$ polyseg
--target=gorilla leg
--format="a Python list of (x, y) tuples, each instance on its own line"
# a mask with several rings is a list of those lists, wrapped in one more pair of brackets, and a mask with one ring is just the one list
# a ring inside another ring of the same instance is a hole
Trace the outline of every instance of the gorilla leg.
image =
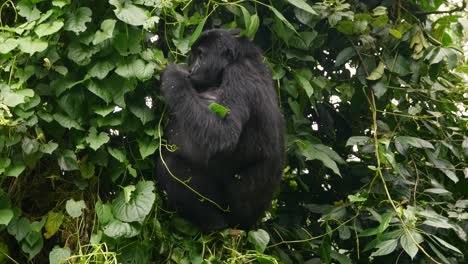
[(226, 187), (226, 198), (230, 208), (230, 213), (229, 220), (232, 226), (239, 224), (241, 228), (247, 229), (253, 227), (257, 221), (271, 205), (271, 201), (275, 191), (276, 191), (281, 179), (280, 173), (276, 168), (278, 164), (271, 164), (271, 161), (267, 162), (261, 162), (241, 170), (237, 177), (232, 177), (226, 180), (224, 184)]
[[(167, 193), (170, 205), (188, 219), (192, 220), (198, 226), (203, 229), (221, 229), (227, 227), (228, 224), (223, 211), (208, 201), (202, 201), (198, 195), (171, 176), (160, 159), (158, 162), (159, 179)], [(217, 185), (214, 180), (210, 180), (211, 175), (200, 170), (191, 167), (182, 159), (169, 153), (163, 156), (166, 163), (173, 175), (183, 181), (192, 188), (204, 196), (216, 202), (223, 208), (228, 206), (221, 202), (221, 193)]]

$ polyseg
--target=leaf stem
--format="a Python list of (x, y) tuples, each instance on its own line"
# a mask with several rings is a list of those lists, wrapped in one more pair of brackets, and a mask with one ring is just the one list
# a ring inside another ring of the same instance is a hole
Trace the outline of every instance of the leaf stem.
[(158, 125), (159, 143), (159, 154), (161, 161), (165, 167), (170, 176), (175, 180), (184, 186), (198, 196), (201, 201), (207, 200), (206, 201), (212, 204), (217, 208), (224, 212), (230, 212), (229, 207), (226, 209), (224, 208), (213, 200), (205, 196), (196, 190), (184, 181), (174, 175), (166, 163), (162, 154), (162, 150), (161, 145), (162, 145), (161, 132), (161, 123), (165, 113), (165, 111), (162, 112)]

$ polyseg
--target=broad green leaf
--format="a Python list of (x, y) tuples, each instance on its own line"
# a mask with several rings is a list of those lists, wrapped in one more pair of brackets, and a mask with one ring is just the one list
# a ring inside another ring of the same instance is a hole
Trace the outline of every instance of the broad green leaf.
[(343, 164), (345, 163), (333, 150), (326, 146), (321, 144), (310, 144), (301, 152), (306, 158), (306, 160), (320, 160), (324, 165), (330, 169), (336, 174), (341, 176), (339, 169), (336, 162)]
[(62, 224), (64, 217), (63, 213), (59, 212), (49, 211), (45, 225), (45, 229), (44, 238), (48, 239), (52, 237), (59, 229)]
[(26, 167), (24, 164), (20, 163), (14, 163), (11, 165), (5, 170), (4, 175), (13, 177), (17, 177), (24, 171)]
[(351, 232), (350, 228), (346, 226), (343, 226), (338, 229), (340, 239), (345, 240), (349, 240), (347, 239), (351, 238)]
[(361, 146), (359, 145), (364, 145), (368, 144), (371, 140), (372, 139), (366, 136), (353, 136), (348, 139), (346, 143), (346, 146), (352, 146), (356, 145)]
[(91, 234), (90, 243), (92, 245), (97, 245), (101, 242), (102, 238), (103, 231), (99, 231), (96, 233)]
[(156, 64), (151, 62), (146, 64), (143, 60), (139, 59), (131, 60), (132, 59), (128, 60), (125, 60), (118, 64), (116, 69), (115, 72), (119, 75), (125, 78), (137, 78), (141, 80), (146, 80), (152, 77), (153, 74), (156, 67)]
[[(112, 43), (121, 56), (127, 56), (130, 54), (135, 54), (141, 52), (142, 49), (141, 44), (142, 40), (142, 35), (141, 31), (131, 27), (126, 30), (127, 31), (118, 32), (113, 39)], [(177, 39), (173, 39), (173, 41), (175, 40)], [(188, 39), (187, 42), (188, 45)]]
[[(37, 21), (37, 23), (36, 25), (42, 24), (47, 20), (54, 14), (54, 10), (47, 10), (47, 12), (43, 13)], [(45, 0), (31, 0), (32, 3), (36, 2), (40, 2)]]
[(372, 80), (374, 81), (379, 79), (382, 78), (384, 72), (385, 66), (383, 62), (379, 62), (378, 66), (374, 70), (374, 71), (370, 73), (370, 74), (367, 78), (368, 80)]
[(354, 31), (355, 23), (356, 22), (349, 20), (341, 20), (340, 22), (339, 20), (337, 27), (336, 27), (338, 31), (342, 33), (347, 35), (351, 35), (355, 33), (358, 33)]
[(136, 189), (137, 188), (133, 185), (128, 185), (130, 186), (125, 186), (123, 189), (123, 191), (125, 199), (125, 203), (126, 203), (130, 202), (132, 195), (132, 194)]
[(335, 61), (335, 67), (336, 67), (340, 66), (348, 61), (357, 54), (354, 48), (352, 47), (348, 47), (344, 49), (337, 55), (337, 57)]
[(331, 258), (337, 261), (338, 261), (339, 264), (352, 264), (354, 263), (347, 254), (342, 254), (337, 252), (333, 250), (331, 250)]
[(127, 159), (125, 153), (121, 150), (116, 148), (112, 148), (108, 147), (107, 149), (108, 149), (109, 154), (120, 162), (125, 163), (127, 163)]
[(73, 199), (69, 199), (66, 203), (66, 210), (69, 215), (73, 218), (76, 218), (81, 216), (82, 214), (82, 209), (85, 209), (86, 207), (85, 202), (82, 200), (76, 201)]
[(277, 67), (273, 69), (273, 76), (272, 76), (274, 80), (279, 80), (283, 78), (285, 76), (286, 72), (284, 68), (280, 66), (275, 66)]
[(131, 113), (135, 115), (142, 123), (144, 125), (151, 121), (155, 119), (154, 112), (148, 107), (143, 103), (139, 104), (141, 105), (134, 104), (130, 105), (128, 109), (129, 109)]
[(33, 39), (29, 36), (25, 37), (23, 37), (18, 39), (18, 46), (21, 51), (27, 53), (31, 55), (37, 52), (41, 52), (45, 50), (48, 46), (48, 44), (46, 41), (38, 39)]
[(324, 165), (325, 166), (330, 169), (336, 174), (341, 176), (339, 169), (336, 163), (327, 155), (323, 153), (317, 151), (316, 149), (312, 148), (307, 148), (303, 154), (306, 158), (306, 160), (320, 160)]
[(126, 167), (127, 170), (130, 175), (135, 178), (137, 177), (137, 171), (130, 165), (132, 164), (128, 164)]
[(39, 150), (40, 152), (48, 154), (51, 154), (57, 149), (58, 145), (58, 144), (52, 141), (47, 142), (49, 143), (42, 144), (40, 145)]
[[(325, 235), (325, 236), (322, 240), (320, 245), (319, 252), (320, 257), (321, 261), (322, 264), (330, 264), (331, 262), (331, 250), (332, 248), (331, 235)], [(326, 228), (327, 232), (331, 232), (331, 229), (329, 225), (326, 225)]]
[(453, 194), (449, 191), (445, 189), (441, 188), (428, 188), (430, 189), (425, 189), (424, 192), (437, 194), (444, 195), (449, 195)]
[(346, 163), (331, 147), (321, 144), (313, 144), (314, 148), (318, 149), (317, 150), (326, 154), (336, 162), (340, 164), (346, 164)]
[(377, 250), (370, 255), (372, 256), (380, 256), (387, 255), (393, 252), (396, 248), (398, 244), (398, 240), (396, 239), (390, 239), (392, 240), (387, 240), (382, 242), (377, 245), (378, 250)]
[(459, 199), (461, 200), (457, 200), (455, 204), (455, 207), (465, 209), (463, 208), (468, 208), (468, 199)]
[(10, 89), (3, 89), (1, 95), (0, 100), (1, 98), (1, 103), (7, 105), (5, 106), (14, 107), (20, 104), (25, 103), (25, 96), (19, 94), (14, 92), (15, 91), (10, 91)]
[(78, 162), (76, 156), (74, 152), (70, 150), (64, 150), (60, 155), (57, 161), (61, 169), (65, 171), (77, 170), (79, 169)]
[(277, 9), (272, 6), (268, 6), (270, 9), (275, 15), (278, 18), (289, 28), (297, 34), (299, 34), (298, 33), (292, 24), (280, 13)]
[(402, 37), (402, 33), (396, 29), (389, 29), (389, 33), (397, 39), (401, 39)]
[(84, 179), (88, 179), (92, 178), (95, 174), (95, 165), (91, 162), (81, 162), (79, 166), (80, 167), (80, 171), (81, 175)]
[(75, 42), (68, 45), (67, 59), (68, 58), (77, 64), (82, 66), (87, 65), (91, 62), (91, 57), (99, 50), (96, 48), (91, 48), (77, 42)]
[(4, 169), (8, 168), (11, 163), (11, 159), (8, 158), (0, 157), (0, 174), (1, 174), (6, 170)]
[(311, 98), (314, 92), (314, 90), (312, 86), (307, 78), (303, 76), (298, 73), (294, 75), (295, 79), (299, 82), (300, 85), (304, 90), (309, 98)]
[(393, 214), (394, 213), (387, 213), (382, 217), (382, 221), (380, 223), (378, 231), (379, 234), (383, 233), (390, 225), (390, 221), (392, 220)]
[(42, 250), (43, 244), (43, 239), (40, 233), (36, 231), (32, 231), (34, 232), (30, 232), (26, 237), (25, 240), (21, 241), (21, 248), (23, 252), (27, 253), (30, 259), (31, 259), (35, 256)]
[(69, 90), (78, 84), (79, 82), (73, 80), (73, 79), (64, 77), (64, 78), (57, 79), (52, 81), (50, 84), (50, 88), (55, 91), (55, 95), (58, 97), (62, 95), (64, 92)]
[(256, 251), (260, 253), (263, 253), (270, 240), (270, 236), (269, 235), (266, 231), (262, 229), (259, 229), (254, 231), (254, 230), (248, 232), (248, 241), (255, 246)]
[(411, 258), (411, 259), (415, 259), (414, 258), (418, 252), (419, 248), (417, 246), (413, 241), (408, 233), (405, 232), (401, 237), (400, 240), (400, 244), (405, 251)]
[(109, 72), (115, 68), (115, 66), (113, 62), (108, 60), (103, 61), (99, 60), (88, 72), (88, 75), (92, 77), (95, 77), (101, 80), (105, 78), (108, 74)]
[(189, 39), (189, 45), (192, 46), (192, 45), (198, 38), (202, 31), (206, 21), (208, 17), (205, 17), (199, 22), (196, 28), (192, 34)]
[(437, 242), (439, 242), (442, 246), (451, 250), (461, 255), (463, 255), (463, 254), (458, 248), (454, 246), (442, 239), (434, 235), (432, 235), (430, 236), (437, 240)]
[(104, 228), (104, 234), (109, 237), (116, 239), (121, 238), (121, 237), (128, 238), (133, 237), (139, 234), (140, 230), (139, 226), (135, 224), (127, 223), (120, 221), (116, 219), (112, 219)]
[(441, 253), (434, 244), (429, 241), (427, 242), (430, 247), (432, 250), (436, 255), (439, 259), (443, 261), (443, 263), (450, 263), (450, 262), (446, 257), (446, 256)]
[(104, 204), (100, 201), (97, 201), (95, 207), (96, 215), (97, 215), (99, 222), (100, 223), (104, 225), (108, 223), (109, 221), (113, 219), (112, 208), (113, 207), (109, 204), (108, 203)]
[(299, 8), (313, 15), (318, 16), (318, 13), (304, 0), (286, 0), (290, 3), (298, 8)]
[(241, 9), (241, 10), (245, 27), (245, 32), (247, 32), (249, 27), (251, 23), (251, 16), (249, 12), (245, 7), (241, 6), (238, 7)]
[[(144, 29), (148, 31), (151, 31), (155, 29), (158, 24), (160, 20), (160, 17), (156, 16), (150, 16), (145, 22), (143, 26)], [(151, 39), (151, 42), (155, 42), (160, 38), (156, 35), (154, 36), (156, 37), (155, 39)]]
[(120, 0), (109, 0), (109, 3), (115, 7), (114, 12), (117, 18), (122, 21), (128, 24), (135, 26), (142, 26), (149, 17), (147, 11), (135, 5), (131, 4), (131, 2)]
[(184, 55), (188, 53), (190, 49), (190, 46), (189, 39), (185, 39), (187, 38), (183, 39), (173, 39), (172, 41), (179, 51)]
[(415, 106), (410, 106), (408, 109), (408, 113), (411, 115), (415, 115), (419, 114), (422, 110), (422, 106), (421, 108), (420, 104), (416, 104)]
[(112, 208), (114, 216), (118, 219), (125, 222), (142, 222), (148, 214), (152, 207), (155, 200), (154, 188), (154, 183), (150, 181), (140, 181), (136, 186), (135, 190), (131, 193), (131, 197), (127, 202), (123, 191), (119, 193), (112, 203)]
[(455, 166), (446, 160), (438, 159), (434, 158), (430, 158), (435, 167), (441, 171), (451, 180), (455, 183), (456, 183), (460, 180), (459, 179), (455, 173)]
[(59, 113), (55, 113), (53, 116), (54, 120), (58, 122), (61, 126), (68, 129), (72, 129), (73, 128), (79, 130), (84, 130), (78, 122), (67, 115), (66, 115)]
[(348, 195), (347, 197), (349, 201), (353, 203), (354, 202), (363, 202), (367, 201), (367, 197), (359, 193), (356, 194), (358, 195)]
[(219, 117), (222, 119), (223, 119), (229, 114), (230, 110), (224, 106), (221, 105), (213, 102), (208, 105), (209, 109)]
[(429, 142), (425, 140), (419, 138), (407, 136), (398, 136), (396, 137), (395, 138), (395, 142), (397, 142), (403, 146), (405, 147), (410, 146), (418, 148), (421, 148), (434, 149), (434, 146)]
[(292, 47), (302, 50), (307, 51), (313, 46), (313, 42), (319, 34), (315, 31), (306, 31), (304, 32), (300, 32), (299, 35), (294, 35), (288, 39), (288, 44)]
[(153, 154), (158, 149), (159, 145), (159, 141), (146, 137), (141, 137), (141, 138), (136, 141), (138, 141), (139, 151), (142, 158), (143, 159)]
[(100, 28), (95, 34), (92, 42), (95, 46), (96, 45), (106, 40), (111, 38), (113, 35), (115, 25), (117, 21), (113, 19), (105, 19), (101, 24)]
[(39, 143), (36, 139), (32, 139), (25, 137), (22, 142), (22, 149), (24, 153), (24, 154), (29, 155), (34, 153), (38, 151), (39, 149)]
[(24, 239), (31, 231), (31, 225), (28, 219), (24, 217), (22, 217), (16, 221), (14, 219), (9, 223), (8, 228), (8, 233), (16, 238), (17, 241), (20, 241)]
[(81, 31), (82, 32), (86, 31), (86, 23), (90, 22), (92, 21), (91, 14), (92, 16), (92, 11), (90, 8), (86, 7), (79, 7), (79, 8), (74, 11), (75, 12), (69, 13), (67, 15), (67, 19), (64, 26), (64, 30), (71, 31), (78, 35)]
[(253, 14), (255, 15), (251, 16), (251, 21), (248, 28), (247, 27), (247, 31), (246, 35), (249, 39), (253, 39), (259, 27), (260, 22), (259, 18), (257, 14)]
[(18, 41), (15, 39), (10, 38), (4, 39), (0, 37), (0, 53), (5, 54), (9, 53), (11, 51), (17, 47), (18, 45)]
[(7, 226), (10, 222), (14, 215), (13, 211), (14, 210), (6, 208), (8, 209), (0, 209), (0, 225), (3, 225)]
[(446, 59), (448, 63), (449, 68), (453, 68), (457, 65), (458, 59), (461, 55), (460, 52), (452, 48), (436, 47), (431, 49), (424, 59), (424, 60), (429, 61), (430, 65), (435, 64), (442, 62)]
[(379, 226), (372, 228), (367, 229), (362, 231), (359, 235), (361, 237), (365, 237), (381, 234), (388, 228), (393, 215), (392, 213), (386, 213), (379, 221), (378, 217), (377, 219), (380, 223)]
[(35, 28), (34, 32), (40, 37), (41, 37), (53, 34), (57, 32), (64, 26), (64, 22), (61, 20), (55, 20), (50, 22), (42, 24), (41, 24)]
[(35, 232), (39, 232), (39, 236), (43, 237), (40, 234), (40, 233), (46, 222), (46, 218), (44, 217), (43, 217), (39, 219), (41, 220), (39, 221), (35, 221), (31, 222), (31, 230)]
[(86, 85), (87, 89), (91, 92), (96, 95), (107, 103), (107, 104), (111, 102), (113, 98), (112, 97), (112, 90), (108, 81), (89, 80)]
[(91, 127), (89, 131), (89, 133), (88, 137), (86, 137), (85, 141), (89, 144), (92, 149), (96, 150), (106, 143), (109, 142), (110, 139), (107, 133), (105, 132), (100, 132), (98, 135), (95, 127)]
[(107, 105), (109, 106), (100, 107), (94, 110), (94, 114), (95, 113), (103, 117), (104, 117), (111, 113), (115, 110), (115, 106), (113, 105)]
[(385, 59), (386, 69), (401, 76), (405, 76), (411, 73), (411, 68), (410, 60), (402, 55), (399, 55), (395, 57), (390, 57), (390, 56)]
[(18, 10), (18, 14), (23, 17), (27, 19), (27, 21), (31, 21), (39, 19), (40, 17), (41, 12), (37, 9), (35, 5), (27, 1), (19, 1), (19, 2), (16, 7)]
[(71, 252), (70, 248), (66, 247), (62, 248), (58, 247), (54, 247), (50, 253), (49, 254), (49, 263), (52, 264), (65, 264), (67, 263), (67, 259), (71, 256)]
[(61, 8), (65, 6), (70, 4), (71, 2), (71, 0), (52, 0), (52, 5)]
[(382, 15), (377, 17), (372, 21), (372, 25), (376, 27), (385, 27), (388, 23), (389, 19), (387, 15)]
[(372, 11), (372, 15), (375, 16), (379, 16), (386, 15), (387, 13), (387, 7), (383, 6), (379, 6), (375, 8)]

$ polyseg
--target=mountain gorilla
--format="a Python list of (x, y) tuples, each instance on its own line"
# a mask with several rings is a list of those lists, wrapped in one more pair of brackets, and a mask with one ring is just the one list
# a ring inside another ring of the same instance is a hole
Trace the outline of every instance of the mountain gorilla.
[[(181, 65), (168, 65), (162, 76), (161, 90), (169, 109), (171, 116), (164, 134), (169, 144), (176, 144), (176, 150), (172, 152), (163, 147), (162, 158), (158, 159), (157, 175), (162, 186), (166, 191), (170, 205), (185, 217), (204, 229), (219, 229), (229, 227), (251, 228), (270, 206), (273, 195), (280, 183), (283, 166), (284, 144), (284, 122), (278, 106), (278, 102), (271, 75), (262, 60), (261, 52), (246, 37), (239, 37), (239, 30), (231, 30), (215, 29), (203, 32), (192, 47), (188, 68)], [(228, 109), (228, 114), (222, 117), (210, 109), (210, 103), (216, 103)], [(192, 190), (170, 175), (169, 171), (176, 177), (190, 186)], [(196, 194), (194, 190), (205, 197)]]

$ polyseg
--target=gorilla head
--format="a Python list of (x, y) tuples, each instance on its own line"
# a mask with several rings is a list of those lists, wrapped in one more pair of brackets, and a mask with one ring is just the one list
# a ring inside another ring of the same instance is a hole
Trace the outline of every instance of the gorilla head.
[(239, 51), (242, 41), (239, 37), (240, 30), (236, 29), (232, 30), (225, 30), (215, 29), (203, 32), (196, 42), (193, 44), (189, 60), (189, 67), (190, 79), (197, 89), (201, 87), (219, 86), (222, 79), (223, 70), (230, 64), (236, 61), (239, 57)]

